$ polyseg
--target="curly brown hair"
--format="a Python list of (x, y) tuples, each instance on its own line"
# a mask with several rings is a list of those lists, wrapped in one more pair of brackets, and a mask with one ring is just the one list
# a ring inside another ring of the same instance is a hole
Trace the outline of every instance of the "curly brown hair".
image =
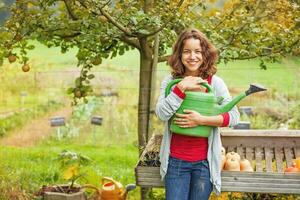
[(193, 28), (189, 29), (186, 29), (183, 31), (181, 33), (178, 37), (176, 42), (173, 47), (173, 51), (171, 56), (168, 61), (168, 63), (171, 67), (171, 73), (174, 78), (181, 78), (183, 77), (185, 72), (185, 68), (181, 60), (184, 44), (184, 42), (188, 39), (192, 38), (200, 40), (200, 44), (203, 52), (202, 55), (203, 59), (203, 63), (199, 69), (199, 77), (206, 79), (210, 76), (211, 76), (217, 72), (217, 68), (216, 68), (215, 64), (218, 58), (218, 52), (216, 48), (214, 46), (207, 38), (204, 34), (197, 29)]

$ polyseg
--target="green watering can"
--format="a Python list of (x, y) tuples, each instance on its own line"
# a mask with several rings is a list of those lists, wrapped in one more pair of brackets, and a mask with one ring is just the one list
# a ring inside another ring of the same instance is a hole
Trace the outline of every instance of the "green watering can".
[[(225, 105), (220, 105), (224, 98), (216, 98), (213, 91), (212, 87), (207, 83), (200, 83), (207, 89), (207, 93), (202, 92), (188, 91), (185, 92), (185, 98), (183, 102), (177, 111), (177, 113), (182, 114), (184, 109), (192, 110), (196, 111), (202, 115), (208, 116), (212, 116), (221, 114), (230, 111), (237, 103), (250, 94), (267, 90), (261, 86), (250, 84), (250, 88), (236, 97), (230, 102)], [(200, 126), (188, 128), (182, 128), (175, 124), (173, 118), (174, 120), (175, 114), (171, 120), (170, 130), (175, 133), (185, 135), (200, 137), (208, 137), (211, 132), (213, 127), (209, 126)], [(183, 79), (173, 79), (168, 85), (165, 91), (165, 97), (170, 93), (173, 86)]]

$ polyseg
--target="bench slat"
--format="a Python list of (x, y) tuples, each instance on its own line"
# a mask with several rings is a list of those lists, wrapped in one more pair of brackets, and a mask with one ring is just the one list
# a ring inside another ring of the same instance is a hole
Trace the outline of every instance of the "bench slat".
[(262, 149), (261, 147), (255, 147), (255, 155), (256, 167), (256, 171), (258, 172), (262, 172)]
[(295, 158), (300, 157), (300, 147), (294, 147), (295, 157), (297, 157)]
[(241, 159), (245, 158), (244, 151), (243, 152), (243, 147), (239, 146), (237, 148), (237, 153), (240, 155)]
[(271, 172), (273, 173), (261, 172), (238, 172), (222, 171), (221, 175), (223, 176), (221, 177), (236, 177), (237, 179), (241, 177), (258, 178), (264, 178), (268, 179), (272, 178), (279, 179), (300, 179), (300, 173), (296, 172), (297, 173), (277, 173)]
[(275, 147), (275, 154), (276, 166), (277, 172), (283, 172), (283, 157), (282, 148), (278, 147)]
[(233, 192), (242, 192), (259, 193), (272, 193), (289, 194), (300, 194), (300, 190), (299, 189), (285, 188), (278, 188), (262, 187), (258, 188), (258, 187), (251, 188), (247, 187), (238, 187), (224, 186), (220, 189), (224, 192), (228, 192), (226, 191)]
[(271, 172), (273, 171), (272, 168), (272, 161), (273, 157), (271, 152), (271, 148), (267, 147), (264, 148), (265, 154), (266, 166), (266, 170), (267, 172)]
[(295, 179), (286, 179), (288, 180), (280, 179), (266, 179), (248, 178), (241, 178), (237, 180), (232, 177), (222, 177), (222, 185), (227, 184), (231, 184), (231, 182), (237, 182), (250, 183), (250, 182), (254, 184), (265, 184), (274, 185), (272, 184), (276, 183), (284, 185), (281, 187), (285, 187), (286, 185), (284, 184), (289, 184), (293, 185), (298, 186), (300, 187), (300, 181)]
[(250, 183), (249, 181), (249, 183), (237, 181), (234, 181), (230, 182), (224, 182), (222, 185), (223, 187), (230, 186), (233, 188), (236, 187), (245, 187), (260, 188), (264, 187), (278, 188), (288, 188), (299, 189), (300, 191), (300, 185), (298, 184), (292, 184), (284, 183), (286, 184), (276, 183), (258, 183), (260, 182)]
[(252, 154), (253, 150), (251, 147), (246, 147), (246, 159), (250, 161), (249, 162), (252, 164), (253, 170), (254, 168), (252, 163), (254, 162), (252, 162), (253, 158), (253, 152)]
[(287, 165), (287, 167), (290, 167), (292, 164), (292, 153), (290, 148), (288, 147), (284, 147), (284, 153)]
[(228, 146), (228, 151), (227, 152), (235, 151), (235, 147), (233, 146)]

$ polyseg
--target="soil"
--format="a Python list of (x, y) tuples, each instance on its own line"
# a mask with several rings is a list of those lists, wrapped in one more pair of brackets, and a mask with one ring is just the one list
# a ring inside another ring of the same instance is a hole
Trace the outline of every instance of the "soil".
[(55, 186), (43, 186), (41, 190), (39, 191), (37, 195), (42, 195), (46, 192), (51, 192), (60, 193), (71, 194), (79, 192), (81, 188), (79, 187), (75, 187), (65, 186), (67, 185), (61, 186), (57, 185)]
[(66, 118), (67, 120), (71, 115), (72, 111), (72, 107), (70, 106), (66, 106), (61, 109), (60, 110), (49, 113), (42, 117), (37, 119), (34, 119), (30, 122), (20, 129), (10, 132), (8, 136), (1, 139), (0, 140), (0, 145), (9, 146), (24, 147), (28, 147), (33, 146), (43, 139), (48, 138), (52, 133), (53, 135), (53, 129), (50, 125), (49, 119), (52, 117), (57, 116), (61, 116)]

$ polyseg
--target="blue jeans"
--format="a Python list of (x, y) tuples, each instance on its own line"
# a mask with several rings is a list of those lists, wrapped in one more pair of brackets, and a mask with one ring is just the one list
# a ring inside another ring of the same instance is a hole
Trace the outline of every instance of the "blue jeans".
[(167, 173), (165, 178), (166, 200), (207, 200), (212, 192), (212, 184), (210, 181), (210, 174), (208, 161), (206, 160), (195, 162), (190, 162), (170, 157), (168, 167)]

